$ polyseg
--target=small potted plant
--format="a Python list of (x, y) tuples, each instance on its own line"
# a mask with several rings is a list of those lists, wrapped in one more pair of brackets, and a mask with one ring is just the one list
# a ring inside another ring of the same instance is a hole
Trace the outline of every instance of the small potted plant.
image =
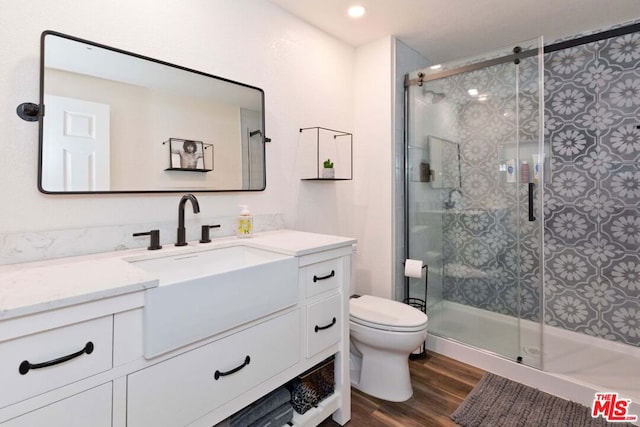
[(323, 162), (323, 166), (322, 177), (324, 179), (331, 179), (335, 178), (334, 163), (329, 159), (328, 159)]

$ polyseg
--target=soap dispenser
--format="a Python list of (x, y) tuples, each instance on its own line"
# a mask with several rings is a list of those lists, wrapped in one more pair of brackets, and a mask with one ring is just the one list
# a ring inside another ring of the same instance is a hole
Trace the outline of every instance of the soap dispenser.
[(247, 205), (240, 205), (241, 212), (238, 217), (236, 233), (237, 233), (237, 237), (242, 238), (252, 237), (253, 230), (252, 217), (248, 209)]

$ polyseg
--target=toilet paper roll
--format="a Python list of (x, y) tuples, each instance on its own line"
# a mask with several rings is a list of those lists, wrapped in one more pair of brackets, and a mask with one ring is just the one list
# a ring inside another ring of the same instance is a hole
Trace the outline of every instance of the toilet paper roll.
[(406, 277), (420, 278), (422, 277), (423, 263), (421, 260), (407, 259), (405, 262), (405, 271), (404, 273)]

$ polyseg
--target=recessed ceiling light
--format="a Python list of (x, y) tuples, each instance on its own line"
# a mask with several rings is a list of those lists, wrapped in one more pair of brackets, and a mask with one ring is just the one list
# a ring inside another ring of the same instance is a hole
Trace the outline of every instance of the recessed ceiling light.
[(478, 89), (474, 88), (472, 88), (467, 91), (470, 96), (477, 96), (479, 93)]
[(353, 18), (357, 18), (362, 17), (365, 13), (366, 11), (364, 7), (359, 5), (355, 5), (357, 6), (353, 6), (348, 9), (348, 15)]

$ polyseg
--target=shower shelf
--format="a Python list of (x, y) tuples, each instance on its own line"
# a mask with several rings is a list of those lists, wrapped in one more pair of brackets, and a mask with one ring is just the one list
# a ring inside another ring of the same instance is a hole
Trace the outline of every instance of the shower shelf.
[[(299, 128), (300, 136), (300, 143), (299, 150), (300, 162), (303, 170), (301, 180), (306, 181), (342, 181), (353, 180), (353, 133), (319, 127)], [(325, 175), (323, 164), (326, 160), (330, 160), (333, 164), (331, 175)]]
[[(531, 155), (538, 153), (538, 141), (532, 140), (525, 140), (517, 144), (514, 142), (499, 145), (499, 171), (503, 173), (506, 180), (506, 164), (509, 159), (519, 159), (520, 163), (524, 160), (528, 161), (531, 166), (533, 164)], [(544, 183), (552, 183), (551, 163), (551, 153), (549, 141), (544, 141)], [(530, 179), (534, 179), (532, 175)], [(518, 164), (518, 171), (520, 167)]]

